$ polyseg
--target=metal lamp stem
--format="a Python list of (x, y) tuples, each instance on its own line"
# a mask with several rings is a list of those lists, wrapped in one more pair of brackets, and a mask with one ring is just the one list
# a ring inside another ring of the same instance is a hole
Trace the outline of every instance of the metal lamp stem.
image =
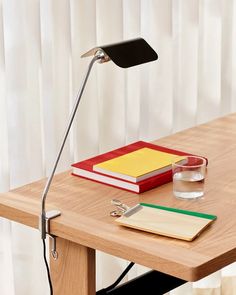
[(71, 127), (76, 113), (82, 96), (84, 90), (90, 73), (93, 65), (95, 62), (100, 60), (101, 63), (104, 58), (104, 54), (100, 51), (99, 50), (95, 56), (94, 56), (89, 65), (82, 84), (81, 87), (76, 96), (75, 102), (68, 122), (58, 154), (49, 177), (48, 178), (42, 194), (42, 201), (41, 205), (42, 205), (41, 209), (40, 224), (41, 237), (42, 239), (46, 239), (46, 234), (50, 234), (50, 230), (49, 225), (50, 219), (54, 218), (60, 215), (60, 211), (56, 210), (54, 210), (47, 212), (45, 210), (45, 204), (47, 195), (53, 178), (59, 161), (63, 150)]

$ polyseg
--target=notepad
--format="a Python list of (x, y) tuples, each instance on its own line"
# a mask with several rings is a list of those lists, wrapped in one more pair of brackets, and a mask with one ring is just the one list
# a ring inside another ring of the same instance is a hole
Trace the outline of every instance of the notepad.
[(93, 170), (104, 174), (123, 179), (133, 182), (138, 182), (148, 178), (165, 172), (171, 169), (172, 162), (183, 162), (185, 159), (185, 157), (148, 148), (142, 148), (137, 150), (101, 163), (97, 164), (93, 166)]
[(183, 240), (190, 241), (194, 239), (208, 226), (217, 218), (215, 215), (213, 215), (197, 212), (190, 211), (144, 203), (141, 203), (130, 209), (122, 216), (117, 219), (116, 218), (116, 222), (124, 226), (161, 235)]

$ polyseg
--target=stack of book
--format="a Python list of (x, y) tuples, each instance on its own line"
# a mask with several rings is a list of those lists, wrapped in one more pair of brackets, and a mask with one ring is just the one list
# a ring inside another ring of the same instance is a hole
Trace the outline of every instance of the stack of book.
[(72, 165), (73, 169), (72, 174), (81, 177), (137, 193), (140, 193), (156, 187), (166, 183), (172, 181), (172, 162), (177, 162), (182, 163), (186, 160), (184, 156), (189, 154), (176, 150), (167, 148), (146, 142), (142, 141), (136, 142), (120, 148), (97, 156), (74, 164)]

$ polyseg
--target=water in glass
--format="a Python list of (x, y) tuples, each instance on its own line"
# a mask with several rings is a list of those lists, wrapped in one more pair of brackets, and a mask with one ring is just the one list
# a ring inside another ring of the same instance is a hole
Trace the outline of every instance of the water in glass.
[(185, 199), (195, 199), (203, 196), (204, 192), (203, 193), (204, 183), (204, 176), (201, 172), (197, 171), (182, 171), (175, 173), (173, 176), (173, 191), (174, 195), (178, 198)]

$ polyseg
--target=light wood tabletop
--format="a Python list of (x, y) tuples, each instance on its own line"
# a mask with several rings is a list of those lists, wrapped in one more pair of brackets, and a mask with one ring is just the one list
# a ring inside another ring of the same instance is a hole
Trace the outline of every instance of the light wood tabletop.
[[(205, 193), (204, 198), (193, 201), (175, 199), (172, 194), (172, 182), (139, 195), (73, 176), (68, 172), (56, 175), (47, 199), (47, 209), (60, 209), (63, 215), (51, 221), (51, 233), (59, 237), (59, 260), (51, 264), (54, 279), (60, 277), (60, 273), (54, 269), (66, 268), (78, 256), (71, 250), (80, 245), (78, 257), (83, 256), (85, 269), (78, 268), (77, 272), (89, 272), (90, 280), (94, 278), (94, 248), (168, 274), (190, 281), (195, 281), (231, 263), (236, 260), (236, 113), (155, 141), (154, 143), (168, 147), (207, 157), (209, 162), (205, 184)], [(196, 239), (190, 242), (178, 240), (119, 226), (109, 214), (113, 208), (109, 201), (115, 197), (131, 207), (139, 202), (151, 203), (217, 215), (217, 220)], [(40, 200), (45, 180), (41, 180), (0, 195), (0, 216), (37, 228), (40, 211)], [(94, 284), (84, 283), (84, 294), (94, 294)], [(65, 257), (65, 249), (71, 249)], [(86, 255), (80, 254), (85, 251)]]

